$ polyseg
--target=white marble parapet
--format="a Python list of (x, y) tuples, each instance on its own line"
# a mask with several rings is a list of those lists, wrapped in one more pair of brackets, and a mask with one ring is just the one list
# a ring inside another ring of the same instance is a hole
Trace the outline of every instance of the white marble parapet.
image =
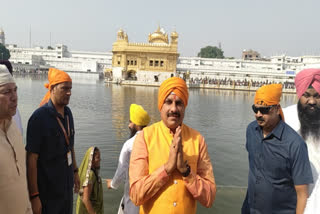
[(128, 46), (140, 46), (153, 47), (157, 46), (157, 47), (159, 46), (170, 47), (170, 44), (162, 43), (128, 43)]

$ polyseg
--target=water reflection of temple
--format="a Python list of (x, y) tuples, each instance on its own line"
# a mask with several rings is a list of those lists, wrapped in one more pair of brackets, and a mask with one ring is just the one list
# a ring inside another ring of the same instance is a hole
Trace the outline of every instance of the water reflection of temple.
[(148, 112), (151, 118), (151, 123), (158, 121), (160, 118), (159, 112), (157, 106), (158, 92), (158, 88), (151, 87), (133, 86), (128, 86), (110, 85), (106, 87), (111, 87), (111, 97), (112, 119), (112, 123), (113, 129), (117, 139), (125, 139), (129, 136), (128, 124), (130, 117), (129, 109), (131, 104), (134, 103), (142, 105), (144, 109)]

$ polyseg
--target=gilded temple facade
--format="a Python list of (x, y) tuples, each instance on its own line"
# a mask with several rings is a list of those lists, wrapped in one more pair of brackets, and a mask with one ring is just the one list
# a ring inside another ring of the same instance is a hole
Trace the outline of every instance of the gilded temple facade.
[(117, 33), (117, 40), (113, 43), (112, 54), (113, 52), (112, 63), (112, 67), (106, 77), (113, 81), (120, 82), (124, 80), (134, 80), (148, 82), (161, 82), (170, 77), (175, 75), (177, 62), (179, 55), (177, 51), (178, 43), (178, 35), (175, 31), (171, 33), (169, 42), (168, 34), (158, 27), (158, 29), (153, 33), (149, 34), (148, 39), (148, 43), (130, 43), (127, 34), (121, 28)]

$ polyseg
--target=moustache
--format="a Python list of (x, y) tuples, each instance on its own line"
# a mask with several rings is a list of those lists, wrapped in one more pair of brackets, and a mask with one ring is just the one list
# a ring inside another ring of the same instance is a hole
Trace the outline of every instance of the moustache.
[(304, 107), (304, 110), (311, 111), (311, 112), (314, 111), (320, 111), (320, 108), (318, 106), (314, 105), (308, 105)]
[(174, 112), (172, 113), (167, 113), (167, 117), (173, 117), (171, 116), (176, 117), (180, 117), (180, 113), (178, 112)]
[(263, 121), (265, 120), (261, 117), (256, 118), (257, 121)]

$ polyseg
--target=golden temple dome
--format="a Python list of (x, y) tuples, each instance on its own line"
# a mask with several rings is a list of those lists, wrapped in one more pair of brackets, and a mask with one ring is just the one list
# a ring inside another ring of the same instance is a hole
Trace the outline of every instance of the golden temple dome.
[(158, 28), (154, 33), (150, 34), (149, 35), (149, 43), (164, 43), (168, 44), (168, 35), (167, 35), (162, 28), (161, 30), (159, 25)]

